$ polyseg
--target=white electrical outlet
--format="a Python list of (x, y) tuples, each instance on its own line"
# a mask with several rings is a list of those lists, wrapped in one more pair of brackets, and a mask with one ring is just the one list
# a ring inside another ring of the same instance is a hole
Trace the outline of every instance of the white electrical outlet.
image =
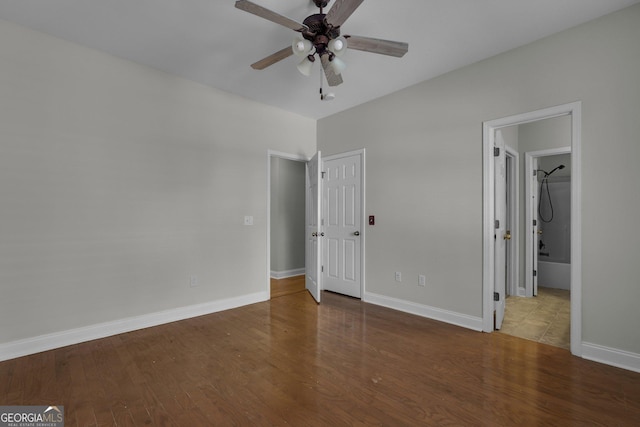
[(198, 282), (198, 277), (195, 275), (191, 275), (190, 278), (190, 286), (193, 287), (197, 287), (199, 285)]
[(426, 286), (426, 276), (424, 275), (419, 275), (418, 285), (423, 287)]
[(402, 281), (402, 277), (401, 272), (395, 272), (395, 279), (397, 282), (401, 282)]

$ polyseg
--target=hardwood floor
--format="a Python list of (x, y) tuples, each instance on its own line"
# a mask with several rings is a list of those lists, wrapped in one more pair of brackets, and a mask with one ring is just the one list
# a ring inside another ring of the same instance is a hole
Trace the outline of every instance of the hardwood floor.
[(486, 426), (593, 425), (616, 426), (638, 425), (640, 418), (640, 374), (572, 357), (566, 350), (503, 334), (483, 334), (325, 292), (318, 306), (307, 292), (298, 292), (245, 307), (75, 345), (0, 363), (0, 405), (64, 405), (67, 426), (157, 425), (194, 426), (266, 426), (277, 425), (304, 426), (380, 425), (393, 426)]
[(274, 298), (287, 295), (294, 293), (306, 291), (305, 286), (305, 275), (299, 275), (281, 279), (270, 278), (270, 294), (271, 298)]

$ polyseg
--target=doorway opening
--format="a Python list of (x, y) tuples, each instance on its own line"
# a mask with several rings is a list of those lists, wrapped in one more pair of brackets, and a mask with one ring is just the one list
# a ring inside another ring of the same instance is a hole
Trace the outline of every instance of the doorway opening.
[[(497, 242), (502, 242), (502, 234), (498, 235), (495, 216), (496, 188), (496, 160), (494, 147), (497, 133), (503, 134), (508, 128), (517, 126), (531, 131), (538, 125), (548, 124), (557, 118), (565, 123), (568, 129), (568, 140), (562, 146), (569, 146), (571, 165), (570, 196), (570, 223), (568, 232), (571, 250), (569, 255), (570, 285), (570, 350), (575, 355), (581, 356), (582, 336), (581, 329), (581, 234), (581, 216), (580, 212), (581, 198), (580, 132), (581, 126), (581, 102), (567, 104), (485, 122), (483, 126), (483, 296), (483, 331), (488, 332), (494, 331), (494, 313), (499, 309), (499, 305), (494, 299), (496, 291), (496, 278), (506, 273), (496, 270), (496, 259), (502, 252), (496, 248)], [(530, 190), (522, 189), (519, 194), (520, 224), (514, 234), (519, 234), (519, 260), (520, 270), (515, 295), (533, 296), (533, 287), (527, 286), (529, 273), (533, 281), (536, 273), (528, 267), (533, 264), (533, 258), (527, 255), (526, 247), (533, 237), (533, 225), (522, 200), (530, 196)], [(504, 143), (522, 154), (528, 152), (537, 151), (527, 147), (520, 138), (514, 143)], [(559, 147), (544, 145), (551, 142), (550, 138), (544, 137), (540, 139), (542, 146), (537, 146), (538, 151)], [(513, 293), (514, 287), (512, 283), (505, 291)], [(524, 178), (520, 187), (526, 187)], [(512, 259), (512, 267), (516, 261)], [(536, 188), (541, 184), (537, 181)]]
[[(525, 264), (524, 268), (525, 286), (519, 296), (507, 295), (505, 303), (505, 318), (500, 332), (566, 349), (570, 349), (570, 328), (571, 208), (571, 146), (534, 151), (525, 151), (524, 186), (526, 190), (523, 206), (526, 218), (520, 232), (525, 234), (524, 244)], [(522, 152), (540, 143), (540, 134), (544, 131), (543, 144), (557, 144), (570, 143), (570, 119), (566, 116), (544, 120), (520, 126), (520, 144)], [(548, 130), (554, 130), (552, 138)]]
[[(319, 304), (322, 289), (362, 299), (364, 291), (364, 237), (364, 167), (365, 150), (361, 149), (322, 158), (320, 151), (310, 158), (269, 150), (267, 168), (267, 288), (271, 297), (286, 295), (307, 289)], [(292, 192), (298, 194), (294, 201)], [(282, 264), (283, 259), (290, 264)], [(294, 168), (297, 172), (291, 173)]]
[(305, 273), (305, 179), (307, 158), (280, 152), (268, 151), (267, 176), (267, 289), (271, 298), (282, 296), (304, 291)]

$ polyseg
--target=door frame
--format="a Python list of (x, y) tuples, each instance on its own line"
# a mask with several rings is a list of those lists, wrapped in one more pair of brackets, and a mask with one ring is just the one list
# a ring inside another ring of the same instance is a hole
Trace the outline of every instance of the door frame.
[(494, 224), (494, 250), (493, 254), (494, 264), (493, 268), (494, 272), (494, 302), (492, 311), (494, 320), (493, 330), (500, 330), (504, 319), (506, 306), (507, 268), (507, 258), (508, 238), (507, 225), (509, 221), (507, 217), (507, 165), (505, 149), (506, 145), (504, 136), (502, 130), (499, 129), (494, 132), (494, 156), (493, 160), (494, 166), (494, 202), (493, 206)]
[(571, 353), (577, 356), (582, 356), (582, 294), (581, 231), (582, 227), (581, 202), (581, 111), (581, 101), (570, 103), (483, 122), (483, 273), (482, 277), (483, 311), (483, 331), (489, 333), (493, 332), (493, 298), (495, 273), (494, 268), (494, 217), (493, 208), (495, 196), (494, 191), (495, 171), (493, 153), (493, 149), (496, 130), (503, 128), (561, 116), (571, 116), (571, 152), (572, 166), (571, 199), (572, 220), (571, 231)]
[(271, 159), (274, 157), (290, 160), (303, 162), (306, 163), (311, 159), (302, 155), (298, 155), (272, 150), (268, 149), (267, 152), (267, 177), (266, 181), (267, 185), (267, 196), (266, 219), (267, 223), (266, 230), (266, 287), (267, 295), (269, 295), (269, 299), (271, 299), (271, 220)]
[(506, 180), (507, 178), (507, 191), (509, 199), (507, 201), (507, 212), (508, 224), (511, 231), (512, 237), (508, 244), (508, 248), (506, 264), (508, 269), (507, 280), (508, 280), (507, 287), (509, 290), (509, 295), (520, 296), (521, 292), (519, 284), (519, 250), (520, 242), (519, 209), (519, 152), (505, 144), (505, 159), (507, 167)]
[[(362, 149), (350, 151), (331, 155), (323, 156), (323, 162), (351, 156), (359, 155), (361, 162), (361, 170), (360, 179), (361, 183), (360, 208), (361, 217), (360, 236), (360, 275), (361, 281), (360, 288), (360, 300), (364, 300), (365, 294), (365, 267), (366, 227), (368, 223), (366, 219), (366, 151), (363, 147)], [(322, 264), (326, 266), (325, 251), (323, 250), (322, 255), (323, 257)], [(321, 210), (324, 216), (324, 206)]]
[[(526, 230), (533, 226), (534, 209), (538, 207), (532, 205), (534, 187), (537, 192), (537, 177), (533, 176), (534, 165), (534, 161), (544, 157), (571, 153), (571, 147), (560, 147), (556, 148), (527, 152), (525, 154), (525, 218)], [(537, 252), (534, 248), (537, 240), (533, 233), (526, 232), (525, 249), (525, 271), (527, 272), (525, 276), (525, 297), (532, 297), (536, 294), (534, 285), (533, 270), (538, 268), (534, 263), (534, 257)], [(536, 199), (536, 206), (539, 200)], [(574, 298), (572, 293), (571, 298)]]

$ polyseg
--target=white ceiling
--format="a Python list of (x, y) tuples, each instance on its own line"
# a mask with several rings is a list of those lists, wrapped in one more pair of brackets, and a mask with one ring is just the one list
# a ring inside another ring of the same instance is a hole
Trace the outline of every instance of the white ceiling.
[[(0, 0), (0, 17), (40, 31), (260, 102), (312, 118), (321, 118), (530, 42), (639, 2), (640, 0), (365, 0), (342, 27), (342, 33), (409, 42), (409, 51), (402, 59), (358, 51), (347, 51), (343, 59), (349, 66), (343, 74), (344, 83), (331, 90), (337, 95), (334, 101), (320, 101), (318, 92), (320, 81), (319, 64), (311, 77), (304, 77), (296, 69), (296, 57), (292, 56), (262, 71), (254, 70), (248, 65), (289, 45), (296, 32), (235, 8), (232, 0)], [(311, 0), (252, 0), (259, 4), (299, 22), (318, 10)]]

